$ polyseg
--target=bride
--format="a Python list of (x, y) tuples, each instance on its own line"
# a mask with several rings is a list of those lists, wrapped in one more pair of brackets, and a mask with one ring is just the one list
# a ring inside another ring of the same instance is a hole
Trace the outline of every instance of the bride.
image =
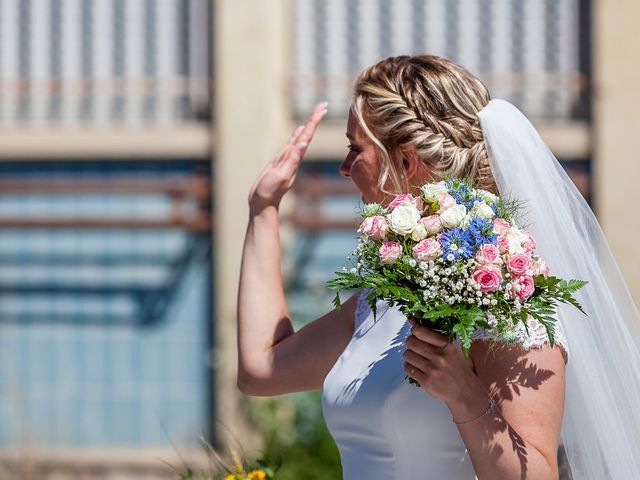
[[(339, 449), (345, 479), (558, 479), (557, 451), (562, 439), (574, 479), (640, 479), (640, 422), (634, 410), (640, 403), (640, 361), (638, 332), (628, 327), (640, 318), (595, 217), (526, 117), (508, 102), (491, 98), (482, 82), (462, 67), (441, 56), (421, 55), (390, 57), (362, 71), (355, 82), (346, 135), (350, 143), (339, 173), (352, 179), (366, 203), (388, 204), (396, 193), (419, 193), (418, 186), (446, 176), (471, 177), (478, 187), (525, 202), (528, 228), (538, 242), (538, 251), (558, 277), (588, 280), (589, 285), (576, 295), (588, 315), (559, 306), (555, 346), (550, 346), (541, 325), (530, 319), (530, 335), (523, 334), (516, 344), (494, 344), (479, 331), (467, 358), (457, 344), (379, 301), (377, 322), (361, 290), (341, 306), (294, 332), (285, 300), (280, 270), (279, 203), (294, 182), (301, 158), (326, 110), (327, 103), (317, 104), (306, 124), (297, 128), (281, 152), (265, 167), (249, 193), (250, 216), (245, 239), (238, 296), (239, 389), (249, 395), (274, 395), (321, 388), (324, 417)], [(420, 389), (407, 383), (405, 374), (419, 381)]]

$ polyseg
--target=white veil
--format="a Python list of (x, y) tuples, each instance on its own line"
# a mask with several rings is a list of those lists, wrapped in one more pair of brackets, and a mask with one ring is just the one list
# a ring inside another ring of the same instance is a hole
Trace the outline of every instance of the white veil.
[(530, 122), (515, 106), (505, 100), (493, 99), (478, 114), (489, 157), (490, 166), (501, 195), (524, 201), (525, 219), (538, 244), (537, 251), (549, 263), (551, 274), (568, 279), (586, 280), (590, 283), (574, 295), (588, 313), (587, 317), (571, 306), (560, 305), (557, 317), (564, 328), (568, 343), (569, 357), (567, 367), (565, 411), (562, 429), (562, 439), (574, 479), (599, 480), (608, 479), (623, 480), (640, 478), (640, 316), (606, 241), (603, 231), (590, 208)]

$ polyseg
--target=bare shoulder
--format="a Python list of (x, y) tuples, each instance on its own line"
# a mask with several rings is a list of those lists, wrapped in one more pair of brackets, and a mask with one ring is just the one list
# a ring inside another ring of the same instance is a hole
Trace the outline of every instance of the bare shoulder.
[(477, 341), (472, 344), (470, 355), (475, 371), (498, 404), (502, 415), (516, 432), (537, 448), (551, 462), (555, 463), (564, 408), (565, 388), (565, 353), (558, 345), (551, 347), (547, 344), (534, 348), (525, 349), (518, 345), (509, 345), (501, 342), (485, 341)]
[(526, 388), (533, 388), (547, 382), (564, 382), (566, 352), (557, 345), (553, 347), (546, 344), (539, 347), (526, 349), (516, 344), (508, 344), (498, 341), (483, 341), (474, 341), (470, 351), (470, 355), (476, 374), (480, 377), (496, 385), (516, 382)]

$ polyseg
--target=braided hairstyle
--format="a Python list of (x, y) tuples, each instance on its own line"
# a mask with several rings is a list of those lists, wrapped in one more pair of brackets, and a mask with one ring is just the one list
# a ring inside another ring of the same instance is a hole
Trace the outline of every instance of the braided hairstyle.
[[(414, 146), (419, 157), (437, 177), (451, 176), (459, 178), (470, 177), (477, 187), (497, 193), (497, 188), (489, 167), (487, 153), (477, 114), (490, 100), (489, 92), (482, 82), (461, 66), (444, 57), (432, 55), (402, 56), (387, 58), (363, 70), (355, 80), (351, 110), (363, 130), (377, 147), (383, 166), (379, 181), (379, 188), (386, 193), (408, 192), (410, 187), (400, 173), (401, 169), (398, 159), (401, 148), (410, 145)], [(389, 177), (397, 192), (389, 192), (383, 187)]]

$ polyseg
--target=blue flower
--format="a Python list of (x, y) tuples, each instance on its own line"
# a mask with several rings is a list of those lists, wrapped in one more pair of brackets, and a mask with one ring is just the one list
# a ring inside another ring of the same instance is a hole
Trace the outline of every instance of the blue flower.
[(484, 198), (478, 195), (472, 197), (470, 197), (466, 203), (465, 206), (466, 206), (468, 210), (472, 210), (474, 207), (476, 202), (484, 203)]
[(456, 203), (464, 205), (468, 208), (468, 199), (471, 193), (470, 186), (464, 181), (459, 179), (451, 178), (445, 181), (445, 185), (448, 189), (449, 193), (456, 201)]
[(493, 222), (485, 218), (476, 215), (471, 221), (467, 228), (467, 232), (470, 238), (470, 242), (475, 248), (479, 248), (482, 244), (496, 244), (498, 235), (493, 231)]
[[(455, 228), (441, 234), (439, 240), (443, 249), (443, 258), (452, 262), (454, 262), (460, 259), (467, 259), (474, 255), (476, 250), (469, 232), (459, 228)], [(452, 258), (448, 256), (452, 254)]]

